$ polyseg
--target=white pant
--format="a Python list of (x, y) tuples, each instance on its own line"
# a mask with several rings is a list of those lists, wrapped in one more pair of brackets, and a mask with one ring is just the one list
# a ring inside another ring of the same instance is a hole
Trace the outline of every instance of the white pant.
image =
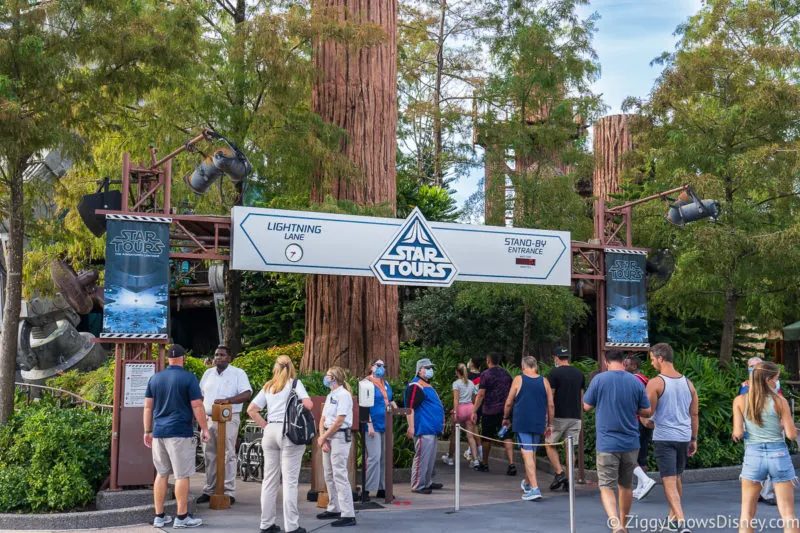
[[(224, 459), (225, 467), (224, 495), (235, 496), (237, 465), (236, 443), (240, 421), (240, 414), (233, 414), (231, 421), (227, 422)], [(217, 422), (213, 422), (211, 417), (207, 415), (207, 422), (210, 436), (210, 440), (203, 444), (206, 481), (203, 492), (210, 495), (215, 493), (216, 489), (217, 439)]]
[(284, 532), (290, 532), (299, 528), (298, 495), (298, 486), (302, 457), (305, 450), (305, 445), (296, 445), (283, 435), (283, 423), (270, 423), (265, 427), (262, 443), (264, 454), (264, 474), (261, 497), (261, 512), (260, 529), (266, 529), (275, 524), (276, 520), (278, 489), (281, 478), (283, 486), (283, 504)]
[(336, 432), (328, 441), (330, 448), (330, 452), (323, 452), (323, 460), (324, 476), (329, 497), (328, 512), (341, 513), (342, 518), (355, 517), (351, 486), (349, 481), (348, 468), (348, 461), (350, 453), (351, 442), (346, 442), (343, 432)]

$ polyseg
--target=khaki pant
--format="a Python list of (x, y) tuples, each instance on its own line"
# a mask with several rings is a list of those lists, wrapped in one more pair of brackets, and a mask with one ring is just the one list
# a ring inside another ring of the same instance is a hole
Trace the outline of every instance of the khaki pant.
[(279, 484), (282, 478), (283, 492), (282, 496), (283, 504), (284, 532), (292, 532), (299, 528), (298, 493), (299, 474), (303, 455), (306, 447), (302, 445), (296, 445), (283, 435), (283, 423), (268, 423), (265, 429), (262, 444), (264, 452), (264, 476), (262, 484), (261, 501), (261, 513), (260, 528), (264, 530), (275, 524), (277, 517), (277, 504)]
[[(224, 495), (235, 496), (235, 491), (237, 464), (236, 442), (240, 423), (240, 414), (233, 414), (231, 421), (227, 422), (226, 433), (225, 451), (224, 455), (225, 467)], [(207, 421), (210, 436), (210, 440), (203, 444), (206, 481), (203, 492), (210, 495), (216, 492), (216, 473), (218, 452), (217, 447), (218, 422), (213, 422), (209, 415)]]
[(355, 517), (352, 490), (349, 480), (348, 469), (348, 461), (350, 453), (351, 442), (346, 442), (343, 432), (337, 432), (329, 439), (330, 453), (323, 452), (323, 460), (324, 476), (329, 497), (328, 512), (341, 513), (342, 518)]

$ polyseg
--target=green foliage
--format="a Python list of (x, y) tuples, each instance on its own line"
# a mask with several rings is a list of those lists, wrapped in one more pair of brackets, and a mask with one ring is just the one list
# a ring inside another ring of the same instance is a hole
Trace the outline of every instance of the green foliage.
[(203, 360), (197, 357), (187, 356), (184, 360), (184, 368), (193, 373), (197, 377), (198, 381), (202, 378), (205, 372), (208, 368), (205, 364)]
[(456, 202), (450, 195), (450, 191), (441, 187), (422, 185), (417, 181), (403, 177), (397, 179), (397, 217), (406, 218), (418, 206), (427, 220), (431, 221), (454, 222), (459, 218), (460, 214), (457, 209)]
[(113, 358), (109, 358), (104, 365), (97, 369), (89, 372), (74, 370), (67, 372), (62, 375), (52, 378), (47, 381), (48, 386), (65, 390), (72, 392), (81, 397), (96, 403), (111, 405), (113, 401), (113, 390), (115, 362)]
[(305, 330), (305, 276), (273, 273), (248, 272), (243, 275), (242, 286), (242, 331), (243, 343), (247, 350), (262, 349), (266, 347), (303, 341)]
[(246, 351), (234, 359), (233, 364), (246, 372), (252, 386), (254, 393), (261, 389), (267, 381), (271, 380), (273, 367), (278, 356), (283, 355), (289, 356), (292, 360), (297, 368), (302, 358), (304, 348), (302, 343), (296, 343), (286, 346), (275, 346), (265, 349), (250, 350)]
[(84, 507), (93, 501), (97, 490), (109, 472), (111, 415), (76, 408), (64, 409), (58, 408), (45, 401), (17, 411), (6, 426), (0, 427), (0, 512), (30, 512), (65, 511)]
[(798, 276), (800, 272), (800, 226), (796, 215), (800, 205), (796, 177), (800, 164), (797, 128), (800, 87), (797, 82), (800, 52), (794, 44), (800, 35), (796, 20), (800, 12), (795, 2), (721, 0), (709, 3), (678, 32), (682, 38), (676, 51), (657, 60), (666, 67), (647, 102), (630, 102), (630, 106), (643, 116), (636, 141), (638, 166), (649, 168), (648, 178), (638, 190), (642, 196), (688, 183), (693, 184), (702, 198), (720, 201), (721, 215), (718, 223), (696, 222), (679, 229), (663, 224), (664, 205), (648, 204), (636, 218), (637, 245), (671, 252), (676, 260), (675, 272), (665, 287), (651, 294), (651, 305), (683, 319), (695, 317), (722, 322), (720, 361), (726, 365), (731, 359), (735, 328), (747, 323), (766, 331), (797, 319)]

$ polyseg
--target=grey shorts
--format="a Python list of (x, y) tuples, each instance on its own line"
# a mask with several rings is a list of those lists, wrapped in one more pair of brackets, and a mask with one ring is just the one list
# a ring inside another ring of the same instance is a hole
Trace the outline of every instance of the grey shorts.
[(152, 455), (154, 465), (158, 474), (162, 476), (168, 476), (172, 473), (176, 479), (180, 479), (187, 478), (195, 474), (195, 460), (196, 450), (191, 438), (153, 438), (152, 443)]
[(680, 476), (685, 469), (688, 456), (689, 442), (669, 441), (653, 441), (654, 453), (661, 477), (665, 477)]
[(619, 486), (630, 490), (633, 486), (634, 469), (637, 467), (638, 449), (627, 452), (597, 452), (596, 457), (596, 462), (599, 488), (614, 490)]
[(580, 437), (581, 427), (581, 419), (555, 418), (553, 422), (553, 427), (550, 436), (546, 439), (546, 443), (554, 443), (563, 440), (571, 436), (575, 445), (577, 446)]

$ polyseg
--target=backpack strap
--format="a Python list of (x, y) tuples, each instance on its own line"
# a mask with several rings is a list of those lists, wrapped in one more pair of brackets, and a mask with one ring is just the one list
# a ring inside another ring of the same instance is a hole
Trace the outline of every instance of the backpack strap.
[[(289, 421), (288, 413), (289, 401), (288, 403), (289, 398), (287, 398), (286, 411), (285, 409), (283, 428), (283, 435), (286, 435), (288, 427)], [(291, 390), (290, 395), (295, 392), (295, 390), (298, 380), (296, 377), (293, 381)]]

